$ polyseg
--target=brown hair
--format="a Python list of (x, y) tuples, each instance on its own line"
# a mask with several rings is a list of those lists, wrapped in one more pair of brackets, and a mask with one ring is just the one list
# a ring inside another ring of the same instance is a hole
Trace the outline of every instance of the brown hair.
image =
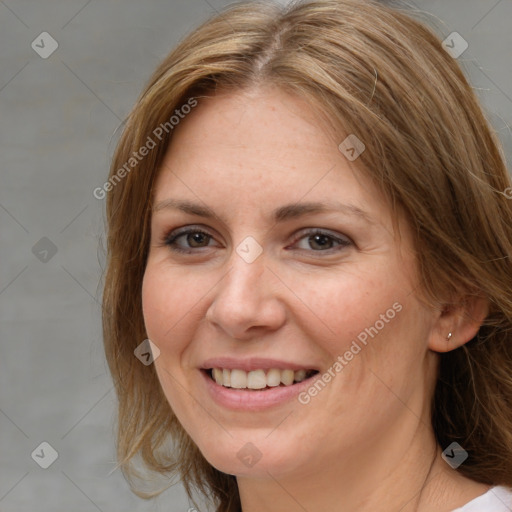
[[(235, 477), (219, 472), (206, 461), (173, 414), (161, 388), (153, 366), (143, 366), (132, 352), (146, 336), (141, 303), (141, 287), (149, 247), (153, 184), (172, 135), (171, 115), (194, 98), (214, 94), (216, 90), (235, 91), (268, 84), (299, 95), (314, 104), (339, 131), (356, 134), (367, 145), (359, 164), (395, 207), (405, 212), (413, 232), (423, 296), (435, 307), (456, 295), (483, 295), (489, 302), (491, 310), (475, 338), (458, 349), (440, 355), (439, 373), (432, 405), (432, 426), (442, 448), (457, 440), (470, 456), (457, 470), (469, 478), (488, 484), (512, 486), (512, 219), (511, 184), (498, 141), (488, 125), (474, 93), (456, 61), (444, 51), (436, 34), (404, 12), (370, 0), (320, 0), (292, 5), (286, 9), (260, 1), (234, 5), (203, 24), (178, 45), (157, 68), (129, 116), (111, 165), (107, 201), (108, 258), (103, 301), (104, 347), (119, 397), (118, 460), (126, 476), (134, 475), (133, 458), (140, 455), (146, 467), (159, 473), (180, 475), (189, 495), (196, 489), (212, 500), (217, 511), (241, 510)], [(128, 171), (126, 163), (163, 126), (161, 140)]]

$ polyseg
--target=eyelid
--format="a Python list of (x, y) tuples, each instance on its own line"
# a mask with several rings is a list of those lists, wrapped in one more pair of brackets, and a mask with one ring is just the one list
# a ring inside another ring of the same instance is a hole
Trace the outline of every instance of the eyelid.
[(312, 227), (301, 228), (294, 236), (294, 239), (297, 240), (305, 236), (305, 235), (320, 234), (332, 237), (333, 238), (342, 242), (345, 241), (353, 243), (351, 239), (348, 235), (341, 233), (336, 232), (332, 230), (326, 228)]
[[(293, 242), (284, 249), (296, 244), (303, 239), (309, 236), (320, 235), (326, 236), (332, 239), (338, 245), (324, 250), (298, 249), (297, 250), (308, 253), (331, 254), (338, 251), (342, 248), (356, 245), (348, 235), (335, 233), (327, 229), (315, 227), (303, 228), (293, 235)], [(203, 247), (189, 248), (182, 249), (174, 243), (180, 236), (196, 233), (200, 233), (205, 235), (214, 241), (216, 236), (200, 225), (188, 225), (180, 228), (172, 229), (166, 232), (163, 236), (161, 246), (168, 246), (173, 252), (191, 254), (212, 246), (208, 245)]]
[[(306, 228), (299, 231), (294, 237), (293, 241), (291, 245), (294, 245), (301, 240), (309, 236), (317, 235), (321, 235), (329, 237), (340, 245), (336, 246), (339, 247), (345, 247), (355, 245), (351, 238), (346, 235), (342, 234), (335, 233), (330, 230), (314, 227)], [(307, 252), (316, 253), (329, 253), (333, 251), (337, 251), (335, 247), (321, 251), (306, 250)], [(298, 250), (304, 250), (303, 248)]]
[(205, 235), (211, 238), (211, 239), (215, 239), (215, 236), (206, 229), (201, 226), (195, 225), (188, 225), (180, 228), (172, 229), (165, 232), (163, 236), (161, 245), (168, 247), (175, 252), (190, 253), (196, 252), (194, 249), (204, 249), (202, 248), (192, 248), (184, 249), (180, 248), (176, 245), (172, 244), (181, 236), (193, 233), (200, 233)]

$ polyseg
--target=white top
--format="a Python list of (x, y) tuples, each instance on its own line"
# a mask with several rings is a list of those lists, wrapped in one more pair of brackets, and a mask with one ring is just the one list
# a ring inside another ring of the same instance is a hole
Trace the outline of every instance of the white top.
[(512, 512), (512, 490), (502, 486), (494, 486), (484, 494), (471, 501), (462, 507), (455, 510), (452, 512)]

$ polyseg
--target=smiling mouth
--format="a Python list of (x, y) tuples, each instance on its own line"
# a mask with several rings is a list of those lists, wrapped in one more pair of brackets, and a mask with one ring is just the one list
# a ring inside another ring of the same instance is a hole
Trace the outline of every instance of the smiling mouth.
[(319, 373), (318, 371), (313, 369), (309, 370), (273, 369), (264, 370), (260, 369), (247, 372), (243, 370), (237, 369), (212, 368), (204, 370), (209, 377), (220, 386), (233, 389), (256, 390), (260, 391), (269, 390), (278, 387), (289, 387), (308, 379)]

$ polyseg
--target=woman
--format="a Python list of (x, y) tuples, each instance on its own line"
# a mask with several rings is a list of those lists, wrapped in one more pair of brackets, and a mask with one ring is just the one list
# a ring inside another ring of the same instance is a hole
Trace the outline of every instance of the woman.
[(197, 490), (219, 511), (494, 511), (512, 510), (512, 339), (512, 187), (497, 143), (461, 70), (431, 31), (401, 12), (370, 0), (317, 0), (286, 9), (255, 2), (233, 6), (194, 31), (158, 67), (130, 115), (115, 154), (107, 187), (108, 259), (104, 296), (104, 332), (106, 352), (119, 398), (118, 454), (121, 467), (132, 480), (141, 475), (133, 463), (137, 455), (151, 471), (181, 477), (190, 496)]

